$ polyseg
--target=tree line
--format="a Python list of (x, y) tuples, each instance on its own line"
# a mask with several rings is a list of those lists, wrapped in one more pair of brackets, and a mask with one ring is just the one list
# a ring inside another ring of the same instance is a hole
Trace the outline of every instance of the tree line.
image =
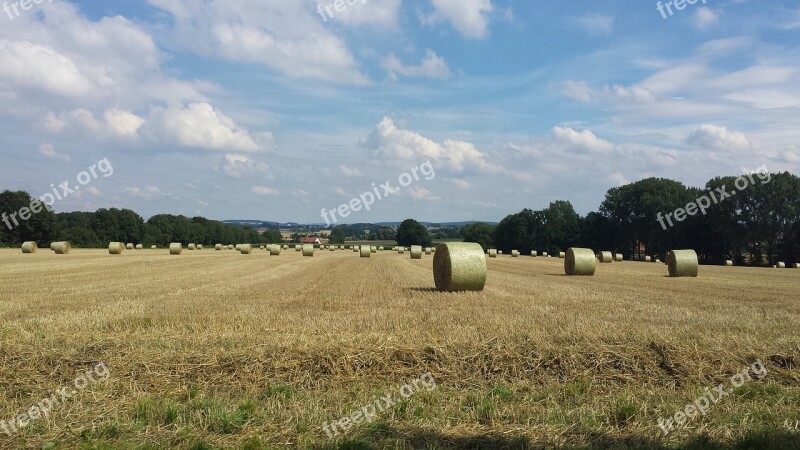
[[(146, 221), (133, 210), (112, 208), (89, 212), (55, 213), (47, 209), (33, 215), (27, 220), (17, 220), (17, 226), (10, 220), (10, 227), (4, 223), (0, 223), (0, 246), (17, 246), (26, 241), (35, 241), (41, 244), (57, 241), (66, 240), (76, 247), (106, 247), (110, 241), (136, 244), (166, 246), (171, 242), (192, 243), (212, 245), (218, 243), (276, 243), (283, 242), (279, 230), (270, 230), (261, 234), (250, 228), (242, 228), (201, 217), (188, 218), (184, 216), (163, 214), (154, 216)], [(5, 191), (0, 194), (0, 210), (8, 216), (31, 204), (32, 199), (28, 193), (21, 191)]]
[(535, 211), (529, 209), (507, 216), (497, 226), (481, 223), (469, 224), (461, 231), (465, 241), (480, 243), (485, 248), (496, 248), (505, 252), (515, 249), (527, 254), (532, 250), (547, 251), (552, 255), (574, 246), (621, 253), (630, 260), (646, 255), (661, 257), (669, 250), (687, 248), (696, 250), (702, 262), (714, 264), (732, 260), (739, 265), (770, 265), (780, 261), (790, 263), (800, 261), (800, 178), (790, 173), (765, 173), (756, 175), (716, 177), (708, 181), (703, 188), (688, 187), (677, 181), (661, 178), (650, 178), (609, 190), (597, 211), (580, 217), (568, 201), (555, 201), (543, 210)]

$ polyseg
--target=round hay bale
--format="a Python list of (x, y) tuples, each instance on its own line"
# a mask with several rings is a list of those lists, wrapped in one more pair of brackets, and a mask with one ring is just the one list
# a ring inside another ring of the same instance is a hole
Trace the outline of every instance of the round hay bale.
[(109, 254), (114, 255), (118, 255), (122, 254), (125, 249), (125, 244), (124, 244), (120, 242), (110, 242), (108, 248)]
[(353, 253), (354, 252), (360, 252), (360, 246), (352, 246)]
[(314, 255), (314, 249), (315, 251), (313, 244), (304, 244), (302, 247), (302, 256), (307, 257), (313, 257)]
[(170, 255), (180, 255), (182, 252), (182, 248), (183, 248), (181, 243), (171, 243), (169, 247)]
[(777, 268), (785, 269), (786, 267), (786, 266), (785, 262), (778, 262), (777, 264)]
[(498, 250), (497, 253), (498, 255), (502, 255), (503, 253), (503, 251), (502, 250)]
[(359, 251), (361, 259), (362, 258), (367, 258), (371, 257), (371, 251), (369, 246), (361, 246)]
[(546, 257), (550, 256), (548, 254), (548, 252), (542, 252), (542, 257)]
[(657, 258), (653, 261), (656, 263), (661, 263), (661, 260), (658, 258)]
[(252, 254), (253, 249), (253, 245), (251, 244), (241, 244), (240, 247), (240, 253), (244, 255), (248, 255)]
[(481, 244), (473, 243), (457, 242), (459, 243), (444, 243), (439, 245), (433, 259), (433, 272), (435, 285), (437, 290), (450, 292), (461, 291), (483, 291), (486, 282), (487, 274), (486, 261)]
[(426, 247), (425, 250), (424, 249), (426, 255), (430, 255), (432, 252), (432, 251), (431, 247)]
[[(130, 250), (134, 249), (134, 244), (130, 243), (127, 243), (126, 245), (126, 249)], [(52, 250), (52, 245), (54, 244), (51, 244), (51, 248)]]
[(405, 252), (405, 248), (403, 247), (398, 247), (397, 250), (398, 254), (403, 254)]
[(670, 277), (697, 277), (698, 273), (698, 258), (696, 252), (693, 250), (673, 250), (668, 253), (667, 258), (668, 271)]
[(795, 263), (793, 267), (793, 268), (800, 269), (800, 263)]
[(645, 262), (651, 262), (652, 260), (651, 256), (645, 256), (644, 259)]
[(53, 250), (57, 255), (69, 254), (71, 250), (71, 244), (67, 241), (63, 241), (65, 242), (57, 242), (53, 244)]
[(538, 252), (536, 251), (531, 251), (530, 256), (532, 257), (536, 257), (538, 256)]
[(303, 248), (303, 245), (298, 244), (296, 245), (295, 246), (295, 251), (297, 252), (301, 252)]
[(411, 257), (411, 259), (422, 259), (423, 249), (421, 246), (415, 245), (411, 247), (410, 251)]
[(733, 261), (731, 260), (727, 260), (724, 262), (724, 266), (730, 267), (734, 265)]
[(197, 246), (195, 245), (197, 244), (192, 243), (188, 244), (188, 250), (192, 251), (196, 250)]
[(51, 246), (49, 247), (51, 251), (54, 250), (54, 246), (55, 242), (53, 242), (49, 245)]
[(135, 247), (136, 250), (142, 250), (144, 249), (143, 244), (137, 244)]
[(270, 245), (269, 248), (269, 252), (271, 256), (279, 256), (281, 253), (282, 248), (281, 246), (276, 244), (277, 245)]
[(623, 261), (623, 254), (619, 253), (616, 253), (614, 256), (614, 261), (619, 262)]
[(569, 276), (593, 276), (596, 269), (596, 259), (593, 250), (584, 248), (569, 248), (565, 257), (564, 266), (565, 274)]
[(283, 250), (287, 250), (288, 249), (288, 245), (283, 245), (282, 248)]
[(155, 245), (151, 245), (151, 249), (153, 250), (157, 249), (157, 246)]
[(377, 247), (375, 246), (370, 246), (370, 252), (373, 253), (377, 253)]
[(496, 249), (489, 249), (488, 252), (489, 257), (492, 258), (496, 258), (498, 253)]
[(384, 251), (384, 247), (383, 246), (379, 246), (378, 249), (380, 251)]
[(260, 251), (261, 250), (265, 250), (266, 249), (264, 245), (263, 245), (259, 246)]
[(335, 251), (335, 247), (334, 246), (330, 246), (329, 249), (329, 251), (333, 252)]
[(565, 252), (559, 252), (558, 257), (562, 259), (564, 259), (566, 255)]
[(517, 250), (512, 250), (511, 255), (512, 257), (516, 257), (515, 258), (520, 256), (520, 252)]
[(196, 248), (198, 251), (203, 250), (203, 245), (201, 244), (196, 244)]
[(215, 245), (215, 251), (221, 251), (223, 246), (221, 246), (223, 245), (218, 243), (218, 244)]
[(602, 263), (612, 263), (613, 261), (613, 257), (612, 252), (608, 251), (601, 251), (598, 255), (598, 260)]
[[(32, 254), (37, 252), (38, 248), (38, 246), (36, 242), (32, 241), (28, 241), (23, 243), (21, 249), (23, 254)], [(51, 243), (51, 247), (52, 249), (52, 245)]]

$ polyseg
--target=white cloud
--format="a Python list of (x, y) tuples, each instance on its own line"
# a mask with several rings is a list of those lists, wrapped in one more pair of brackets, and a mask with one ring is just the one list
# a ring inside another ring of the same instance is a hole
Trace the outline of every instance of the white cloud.
[(624, 176), (621, 172), (615, 172), (608, 178), (618, 186), (623, 186), (631, 183), (630, 182), (627, 178), (624, 177)]
[(414, 198), (418, 200), (433, 201), (440, 201), (442, 197), (434, 196), (432, 195), (431, 191), (421, 187), (417, 186), (413, 186), (408, 189), (409, 194)]
[(70, 157), (67, 155), (61, 154), (56, 151), (53, 145), (49, 144), (43, 144), (38, 148), (39, 154), (47, 158), (55, 159), (59, 159), (70, 163)]
[(615, 18), (612, 16), (607, 16), (600, 14), (587, 14), (576, 19), (577, 24), (586, 31), (592, 34), (607, 35), (613, 33), (614, 29), (614, 24)]
[(93, 186), (88, 186), (85, 190), (85, 191), (94, 196), (100, 196), (104, 195), (102, 193), (97, 187)]
[(687, 137), (685, 141), (687, 144), (712, 150), (723, 151), (734, 151), (751, 149), (752, 145), (748, 138), (742, 132), (732, 131), (727, 128), (713, 125), (701, 125), (693, 130)]
[(279, 192), (278, 191), (267, 187), (261, 186), (253, 186), (251, 190), (252, 193), (265, 196), (275, 196), (279, 194)]
[(119, 136), (128, 137), (133, 137), (137, 136), (137, 132), (144, 123), (144, 119), (128, 111), (113, 108), (108, 110), (104, 113), (104, 119), (109, 129)]
[(485, 37), (488, 31), (489, 16), (493, 10), (493, 5), (491, 0), (431, 0), (435, 11), (432, 17), (428, 18), (428, 22), (434, 22), (438, 20), (445, 19), (451, 22), (454, 28), (460, 32), (465, 38), (478, 39)]
[(453, 185), (458, 188), (462, 189), (466, 189), (470, 187), (470, 183), (465, 180), (457, 178), (450, 178), (448, 181)]
[(443, 167), (455, 172), (461, 172), (468, 170), (495, 172), (501, 172), (500, 168), (489, 161), (488, 156), (479, 150), (472, 143), (454, 140), (447, 140), (440, 144), (419, 134), (412, 131), (397, 128), (391, 118), (385, 116), (367, 140), (365, 144), (377, 154), (394, 160), (413, 161), (420, 165), (426, 160), (430, 160), (435, 168)]
[(129, 138), (138, 136), (137, 131), (145, 123), (144, 119), (128, 111), (113, 108), (105, 111), (102, 121), (98, 120), (92, 112), (84, 108), (78, 108), (73, 110), (64, 112), (57, 116), (50, 110), (43, 121), (43, 125), (46, 130), (57, 133), (63, 132), (68, 127), (83, 133), (86, 132), (98, 138), (119, 137)]
[(249, 152), (256, 152), (265, 150), (264, 144), (260, 145), (248, 131), (236, 126), (233, 120), (215, 109), (209, 103), (192, 103), (187, 106), (177, 105), (172, 105), (166, 108), (153, 108), (150, 115), (150, 122), (165, 141), (173, 142), (185, 147), (193, 147), (214, 150), (229, 150)]
[(137, 186), (125, 188), (125, 192), (129, 195), (133, 197), (141, 198), (146, 199), (152, 198), (156, 194), (158, 194), (162, 191), (156, 186), (150, 185), (146, 185), (143, 187), (139, 187)]
[(245, 155), (233, 153), (229, 153), (225, 155), (223, 165), (217, 168), (225, 174), (235, 178), (241, 178), (245, 176), (250, 176), (268, 173), (269, 165), (256, 161)]
[[(383, 0), (377, 1), (369, 0), (360, 0), (351, 5), (348, 1), (344, 12), (337, 12), (334, 7), (330, 10), (333, 14), (332, 21), (336, 22), (340, 21), (346, 25), (353, 26), (368, 25), (380, 30), (393, 29), (397, 28), (398, 24), (398, 18), (401, 4), (401, 0)], [(328, 2), (320, 2), (320, 6), (324, 7), (331, 3), (332, 5), (332, 0), (328, 0)], [(330, 22), (331, 19), (327, 12), (323, 13)], [(320, 15), (319, 20), (323, 20)]]
[(361, 177), (363, 176), (361, 172), (356, 168), (352, 168), (352, 169), (344, 165), (340, 165), (339, 167), (341, 172), (346, 176), (349, 177)]
[(57, 95), (68, 97), (79, 97), (90, 93), (95, 85), (83, 75), (73, 60), (59, 52), (49, 45), (42, 45), (26, 41), (14, 41), (0, 38), (0, 77), (15, 84), (35, 89), (41, 89)]
[(555, 126), (553, 129), (553, 134), (557, 140), (570, 146), (591, 151), (600, 152), (606, 152), (610, 151), (615, 147), (609, 142), (601, 139), (589, 130), (585, 130), (578, 132), (572, 128)]
[(703, 29), (713, 25), (717, 23), (719, 19), (719, 13), (707, 7), (701, 7), (697, 9), (694, 15), (694, 26), (699, 29)]
[(426, 57), (420, 64), (415, 66), (405, 65), (393, 54), (384, 58), (381, 63), (382, 68), (387, 71), (391, 79), (396, 80), (398, 75), (406, 77), (416, 77), (442, 79), (446, 79), (450, 76), (450, 71), (446, 62), (431, 50), (426, 50)]

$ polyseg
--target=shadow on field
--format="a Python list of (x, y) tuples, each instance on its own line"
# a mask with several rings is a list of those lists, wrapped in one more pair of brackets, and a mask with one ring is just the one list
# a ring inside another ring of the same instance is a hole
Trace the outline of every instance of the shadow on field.
[(543, 450), (547, 449), (582, 450), (620, 449), (637, 450), (789, 450), (800, 449), (800, 434), (782, 430), (769, 430), (749, 433), (733, 442), (722, 442), (704, 435), (698, 436), (682, 443), (665, 443), (658, 439), (630, 437), (617, 437), (599, 433), (588, 433), (581, 439), (591, 443), (576, 446), (565, 444), (560, 446), (550, 443), (532, 443), (527, 436), (477, 435), (458, 437), (441, 434), (431, 430), (418, 430), (398, 431), (384, 424), (367, 439), (353, 439), (315, 448), (319, 450), (374, 450), (390, 448), (437, 449), (491, 450)]
[(408, 291), (419, 292), (439, 292), (436, 288), (432, 287), (417, 287), (413, 288), (405, 288), (404, 290)]

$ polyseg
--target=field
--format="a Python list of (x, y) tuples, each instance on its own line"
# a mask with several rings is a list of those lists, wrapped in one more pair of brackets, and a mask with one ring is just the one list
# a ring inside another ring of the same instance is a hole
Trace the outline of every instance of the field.
[[(60, 257), (45, 249), (25, 256), (17, 250), (0, 250), (0, 420), (10, 421), (62, 386), (73, 387), (77, 376), (104, 363), (108, 376), (90, 382), (52, 410), (9, 436), (0, 429), (0, 448), (432, 448), (799, 448), (800, 416), (800, 270), (702, 267), (699, 278), (670, 279), (663, 264), (628, 262), (600, 265), (595, 277), (564, 277), (560, 258), (501, 257), (488, 260), (488, 282), (483, 293), (435, 293), (429, 255), (417, 260), (389, 251), (362, 258), (350, 251), (319, 251), (310, 259), (291, 249), (271, 258), (262, 250), (250, 255), (204, 250), (170, 257), (165, 250), (128, 251), (116, 257), (99, 250), (78, 250)], [(722, 382), (733, 392), (665, 436), (658, 424)], [(373, 419), (329, 439), (323, 427), (386, 395), (394, 395), (395, 403)], [(758, 360), (764, 363), (765, 375), (733, 389), (730, 378)], [(428, 373), (434, 382), (403, 401), (397, 387)]]

